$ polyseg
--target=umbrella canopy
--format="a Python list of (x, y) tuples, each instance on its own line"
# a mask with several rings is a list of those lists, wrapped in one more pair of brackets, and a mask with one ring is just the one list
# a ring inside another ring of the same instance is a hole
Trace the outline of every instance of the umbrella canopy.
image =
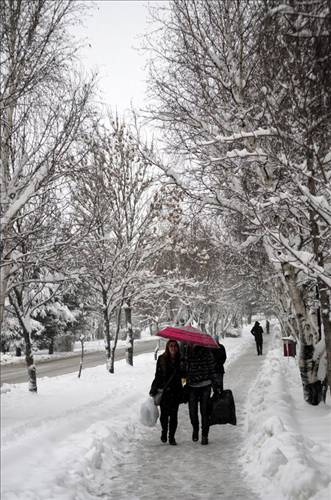
[(156, 333), (156, 335), (162, 337), (186, 343), (204, 346), (205, 347), (216, 348), (220, 348), (215, 340), (215, 339), (208, 334), (201, 331), (191, 326), (185, 326), (177, 327), (167, 326), (161, 330)]

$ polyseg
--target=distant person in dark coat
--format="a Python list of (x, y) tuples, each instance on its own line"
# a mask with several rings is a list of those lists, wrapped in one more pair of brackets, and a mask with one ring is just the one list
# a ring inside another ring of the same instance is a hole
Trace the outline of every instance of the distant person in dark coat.
[(168, 428), (169, 430), (169, 445), (176, 445), (175, 434), (178, 423), (178, 410), (182, 395), (182, 388), (180, 364), (179, 344), (174, 340), (169, 340), (166, 345), (165, 352), (158, 357), (155, 376), (150, 389), (150, 396), (154, 397), (157, 393), (159, 389), (164, 389), (160, 405), (160, 421), (162, 430), (161, 437), (161, 441), (166, 443), (168, 438)]
[(189, 389), (188, 400), (190, 420), (193, 428), (192, 440), (196, 442), (199, 438), (199, 423), (198, 408), (200, 405), (201, 425), (201, 445), (208, 445), (209, 423), (208, 407), (212, 386), (217, 390), (217, 381), (215, 361), (210, 349), (198, 345), (194, 345), (188, 349), (187, 364), (187, 384)]
[(214, 357), (216, 365), (215, 368), (217, 376), (217, 382), (218, 390), (223, 391), (223, 380), (225, 371), (224, 368), (224, 364), (227, 358), (225, 347), (216, 339), (216, 341), (219, 347), (219, 349), (213, 349), (215, 348), (210, 349), (210, 350)]
[(257, 320), (251, 330), (252, 335), (255, 337), (256, 346), (257, 350), (257, 355), (262, 355), (263, 339), (263, 329), (259, 322)]
[(266, 320), (266, 333), (269, 334), (270, 334), (270, 324), (269, 320)]

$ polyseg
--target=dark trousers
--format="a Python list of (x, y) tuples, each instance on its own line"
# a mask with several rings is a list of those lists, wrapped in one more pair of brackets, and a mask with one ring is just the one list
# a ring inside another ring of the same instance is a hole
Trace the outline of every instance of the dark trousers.
[(211, 391), (211, 385), (203, 387), (190, 387), (188, 405), (189, 403), (189, 410), (190, 420), (194, 431), (199, 431), (199, 426), (198, 407), (200, 403), (201, 425), (202, 435), (208, 437), (209, 429), (208, 407)]
[(160, 421), (162, 430), (162, 434), (166, 437), (169, 429), (169, 437), (172, 438), (174, 437), (177, 428), (178, 422), (178, 409), (179, 405), (178, 404), (171, 406), (165, 406), (161, 404), (160, 407)]
[(258, 355), (262, 355), (262, 352), (263, 342), (256, 342), (257, 354)]

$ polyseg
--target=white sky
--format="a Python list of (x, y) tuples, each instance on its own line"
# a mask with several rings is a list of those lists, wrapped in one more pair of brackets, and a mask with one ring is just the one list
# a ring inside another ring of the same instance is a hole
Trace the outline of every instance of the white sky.
[(38, 381), (38, 394), (29, 393), (26, 383), (13, 385), (4, 384), (1, 388), (1, 443), (2, 461), (1, 500), (96, 500), (102, 498), (109, 500), (170, 500), (211, 500), (217, 498), (224, 500), (331, 500), (331, 442), (328, 438), (331, 425), (331, 400), (328, 392), (327, 402), (314, 407), (304, 403), (297, 359), (283, 357), (279, 326), (272, 324), (271, 335), (265, 338), (264, 355), (258, 357), (250, 330), (253, 325), (245, 325), (241, 338), (224, 338), (228, 358), (225, 364), (225, 387), (232, 389), (235, 397), (238, 425), (211, 426), (208, 447), (193, 443), (187, 405), (181, 405), (175, 447), (160, 443), (160, 425), (158, 421), (155, 427), (143, 427), (139, 416), (142, 403), (146, 401), (155, 370), (155, 361), (152, 353), (136, 356), (133, 368), (122, 361), (115, 362), (115, 373), (111, 376), (103, 366), (83, 370), (81, 378), (76, 373), (50, 378), (44, 377)]
[(131, 100), (136, 109), (144, 105), (146, 85), (145, 58), (137, 49), (140, 45), (140, 39), (142, 34), (150, 29), (147, 21), (148, 13), (148, 4), (157, 3), (138, 0), (99, 0), (92, 2), (95, 6), (83, 21), (83, 26), (74, 31), (77, 36), (86, 38), (87, 46), (82, 53), (81, 62), (88, 69), (97, 69), (99, 74), (99, 85), (105, 101), (113, 110), (117, 109), (121, 115), (130, 106)]

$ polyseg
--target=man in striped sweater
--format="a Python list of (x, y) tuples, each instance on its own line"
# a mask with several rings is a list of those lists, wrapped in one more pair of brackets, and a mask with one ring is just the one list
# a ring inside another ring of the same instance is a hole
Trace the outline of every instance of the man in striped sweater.
[(215, 360), (209, 348), (195, 345), (190, 347), (187, 354), (187, 382), (189, 390), (189, 397), (188, 401), (190, 420), (193, 428), (192, 439), (195, 442), (199, 440), (199, 421), (198, 410), (200, 404), (201, 424), (201, 445), (208, 445), (209, 422), (208, 409), (212, 386), (217, 391), (217, 377)]

